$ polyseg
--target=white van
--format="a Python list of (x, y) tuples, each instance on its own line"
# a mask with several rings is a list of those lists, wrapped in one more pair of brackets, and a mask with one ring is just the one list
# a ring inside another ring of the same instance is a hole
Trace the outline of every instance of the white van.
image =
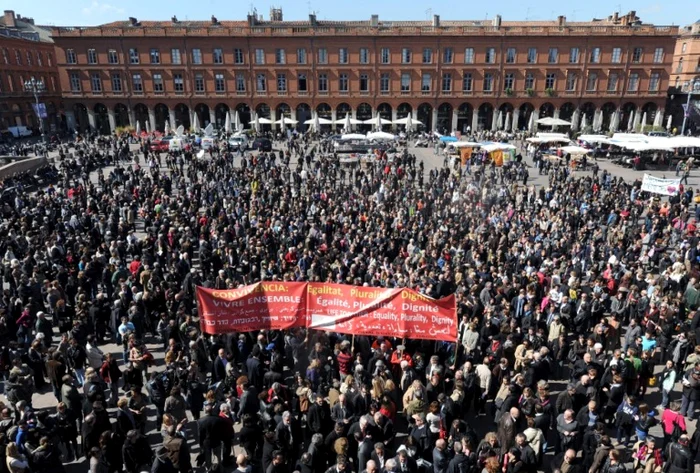
[(32, 135), (32, 131), (27, 128), (28, 127), (22, 126), (15, 126), (11, 127), (8, 127), (8, 131), (10, 131), (15, 138), (20, 138), (30, 136)]

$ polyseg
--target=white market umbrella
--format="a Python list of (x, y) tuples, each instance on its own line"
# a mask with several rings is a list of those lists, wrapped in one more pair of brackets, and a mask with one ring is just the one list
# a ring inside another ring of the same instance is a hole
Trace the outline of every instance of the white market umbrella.
[(662, 127), (662, 122), (663, 118), (661, 113), (659, 112), (661, 111), (657, 111), (654, 118), (653, 127), (658, 129)]
[(643, 133), (645, 128), (647, 124), (647, 112), (644, 112), (642, 117), (641, 126), (641, 132)]
[(228, 134), (231, 133), (232, 129), (231, 119), (230, 112), (227, 112), (226, 115), (224, 127), (224, 131)]
[(375, 131), (377, 132), (368, 133), (367, 135), (367, 139), (372, 140), (393, 140), (397, 137), (396, 136), (390, 133), (385, 132), (381, 131)]
[(632, 131), (634, 125), (635, 115), (635, 111), (630, 112), (630, 113), (627, 125), (627, 131)]
[(672, 127), (672, 115), (669, 115), (667, 121), (666, 127), (667, 131), (671, 129)]
[(502, 130), (504, 127), (504, 121), (503, 112), (499, 110), (497, 120), (497, 129)]
[(194, 115), (194, 119), (193, 130), (195, 133), (199, 133), (200, 129), (198, 114), (195, 111)]
[(237, 109), (234, 114), (233, 125), (234, 125), (234, 129), (239, 130), (243, 128), (243, 124), (240, 119), (239, 111)]
[(252, 112), (252, 116), (253, 118), (251, 122), (251, 123), (256, 131), (259, 131), (259, 120), (256, 112)]
[(619, 127), (620, 117), (620, 112), (619, 110), (615, 110), (613, 114), (612, 120), (610, 125), (610, 129), (609, 131), (615, 132), (617, 131)]
[(140, 122), (137, 120), (135, 131), (136, 135), (139, 136), (141, 135), (141, 129)]
[(165, 136), (170, 135), (170, 126), (169, 121), (166, 121), (165, 123), (164, 130), (164, 134), (167, 135)]
[(535, 127), (535, 116), (534, 112), (531, 112), (528, 124), (528, 131), (532, 131)]
[(273, 124), (273, 122), (271, 119), (263, 117), (258, 117), (258, 120), (259, 124)]
[(283, 114), (281, 118), (276, 122), (279, 123), (281, 131), (286, 129), (286, 118), (284, 114)]
[(588, 124), (587, 123), (587, 116), (584, 112), (582, 115), (581, 124), (581, 129), (582, 131), (586, 129)]
[(577, 131), (580, 120), (580, 113), (579, 109), (575, 109), (572, 115), (571, 122), (571, 127), (572, 131)]
[(505, 119), (504, 130), (506, 131), (510, 131), (511, 127), (511, 122), (512, 118), (511, 116), (511, 112), (507, 112)]
[(346, 132), (350, 132), (351, 130), (351, 118), (350, 113), (347, 113), (345, 117), (343, 125), (344, 129)]
[(410, 131), (411, 130), (413, 125), (412, 120), (412, 115), (410, 114), (408, 114), (406, 118), (406, 131)]
[(146, 121), (146, 130), (147, 134), (150, 134), (151, 132), (150, 125), (150, 121)]
[(321, 125), (320, 121), (320, 117), (319, 117), (317, 112), (314, 112), (313, 123), (313, 125), (314, 131), (318, 133), (320, 130), (320, 125)]

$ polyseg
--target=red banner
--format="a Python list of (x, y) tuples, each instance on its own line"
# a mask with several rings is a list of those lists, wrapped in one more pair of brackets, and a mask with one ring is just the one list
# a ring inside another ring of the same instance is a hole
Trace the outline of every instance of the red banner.
[(305, 325), (306, 303), (306, 283), (286, 282), (265, 282), (239, 288), (219, 290), (197, 287), (198, 312), (202, 329), (205, 333), (214, 334), (254, 331), (264, 329), (280, 330)]
[(347, 334), (435, 340), (455, 342), (457, 337), (457, 325), (454, 295), (436, 301), (411, 289), (389, 289), (322, 283), (304, 283), (266, 282), (231, 290), (217, 290), (197, 288), (199, 311), (203, 331), (209, 334), (252, 331), (263, 329), (286, 329), (298, 326)]

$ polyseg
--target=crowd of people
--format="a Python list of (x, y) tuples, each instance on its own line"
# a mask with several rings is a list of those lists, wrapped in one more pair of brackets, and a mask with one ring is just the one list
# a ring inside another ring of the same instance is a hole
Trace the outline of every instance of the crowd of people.
[[(273, 153), (234, 153), (223, 150), (199, 159), (190, 152), (150, 154), (146, 140), (137, 151), (127, 137), (85, 137), (59, 145), (55, 181), (31, 193), (17, 193), (4, 210), (0, 231), (4, 290), (0, 308), (1, 369), (6, 400), (0, 407), (0, 472), (59, 473), (85, 461), (91, 473), (162, 473), (223, 470), (241, 473), (527, 473), (542, 470), (563, 473), (624, 473), (630, 463), (637, 473), (690, 473), (700, 455), (700, 435), (687, 433), (697, 417), (695, 404), (700, 396), (700, 239), (696, 234), (696, 200), (690, 187), (665, 201), (640, 191), (640, 181), (628, 182), (609, 174), (571, 174), (568, 169), (552, 169), (546, 186), (522, 185), (524, 162), (514, 170), (498, 168), (478, 154), (463, 168), (458, 161), (429, 169), (407, 150), (349, 169), (308, 142), (280, 143)], [(233, 288), (262, 280), (313, 281), (388, 287), (410, 287), (433, 298), (456, 294), (459, 343), (345, 335), (300, 329), (207, 336), (197, 322), (195, 287)], [(35, 409), (32, 400), (38, 393), (54, 393), (55, 408)], [(650, 432), (659, 423), (663, 436)]]

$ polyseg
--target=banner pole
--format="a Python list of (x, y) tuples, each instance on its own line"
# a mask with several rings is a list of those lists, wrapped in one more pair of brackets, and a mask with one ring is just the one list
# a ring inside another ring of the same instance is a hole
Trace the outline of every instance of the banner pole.
[(352, 335), (351, 346), (351, 353), (354, 353), (355, 334)]

